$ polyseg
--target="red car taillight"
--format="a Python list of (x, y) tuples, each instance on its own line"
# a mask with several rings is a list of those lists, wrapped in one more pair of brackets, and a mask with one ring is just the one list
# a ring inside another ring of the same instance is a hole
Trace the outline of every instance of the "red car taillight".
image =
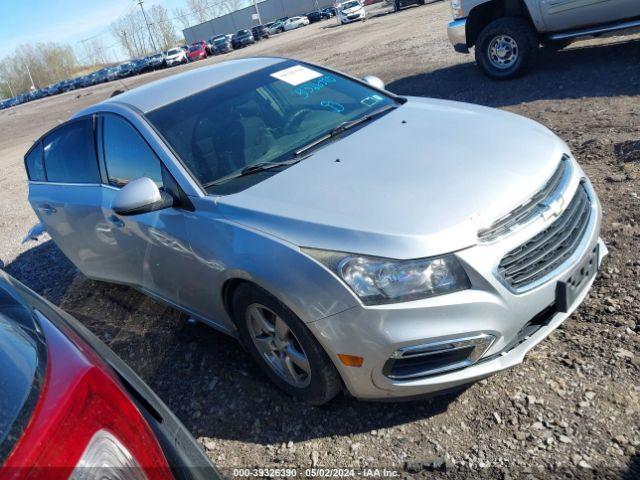
[(150, 427), (110, 369), (79, 338), (67, 331), (73, 342), (42, 316), (38, 315), (47, 342), (48, 354), (46, 382), (31, 420), (0, 472), (3, 479), (83, 479), (88, 478), (165, 480), (173, 477), (161, 448)]

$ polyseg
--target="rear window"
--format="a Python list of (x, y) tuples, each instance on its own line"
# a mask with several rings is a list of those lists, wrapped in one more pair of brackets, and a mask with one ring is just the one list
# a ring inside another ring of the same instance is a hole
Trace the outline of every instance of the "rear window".
[(25, 163), (29, 180), (36, 181), (45, 181), (46, 179), (43, 162), (43, 151), (41, 142), (38, 142), (29, 153), (25, 158)]
[(93, 122), (91, 118), (86, 118), (65, 125), (55, 130), (44, 138), (44, 163), (48, 182), (75, 183), (100, 183), (100, 178), (94, 145), (93, 130)]

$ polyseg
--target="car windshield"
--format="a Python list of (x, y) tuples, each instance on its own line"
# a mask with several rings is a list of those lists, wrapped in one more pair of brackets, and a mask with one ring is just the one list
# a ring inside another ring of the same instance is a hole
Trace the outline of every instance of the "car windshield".
[(197, 51), (201, 49), (201, 46), (199, 45), (194, 45), (190, 47), (189, 46), (189, 51), (192, 52)]
[(354, 0), (354, 1), (347, 2), (341, 5), (341, 8), (344, 9), (348, 9), (360, 6), (360, 4), (359, 2)]
[(211, 193), (217, 193), (214, 183), (251, 165), (284, 161), (294, 158), (298, 152), (343, 124), (360, 118), (396, 103), (394, 99), (364, 85), (320, 68), (303, 65), (293, 61), (285, 61), (200, 92), (147, 113), (147, 118), (158, 130), (199, 182)]
[(183, 50), (181, 49), (172, 49), (167, 52), (168, 55), (174, 55), (178, 54)]
[(163, 54), (161, 53), (154, 55), (150, 58), (155, 59), (159, 59), (163, 57)]
[(214, 44), (217, 44), (215, 45), (226, 43), (227, 41), (226, 37), (218, 37), (214, 39)]

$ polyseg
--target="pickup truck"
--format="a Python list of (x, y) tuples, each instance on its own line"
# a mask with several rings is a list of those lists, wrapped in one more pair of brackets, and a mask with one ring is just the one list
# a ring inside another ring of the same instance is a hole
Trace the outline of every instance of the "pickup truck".
[(540, 45), (552, 49), (561, 49), (575, 39), (601, 35), (640, 27), (640, 0), (450, 0), (454, 19), (448, 26), (448, 36), (456, 52), (467, 53), (471, 47), (475, 47), (475, 59), (482, 72), (492, 79), (510, 79), (523, 74), (534, 58)]

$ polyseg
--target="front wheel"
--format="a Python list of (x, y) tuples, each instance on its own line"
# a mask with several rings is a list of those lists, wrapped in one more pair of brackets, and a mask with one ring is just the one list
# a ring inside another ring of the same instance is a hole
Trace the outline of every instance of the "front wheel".
[(506, 17), (495, 20), (487, 25), (481, 32), (476, 42), (475, 49), (476, 62), (485, 75), (493, 79), (500, 80), (512, 79), (523, 74), (535, 56), (538, 49), (539, 43), (536, 31), (526, 19), (518, 17)]
[(315, 405), (325, 404), (340, 392), (342, 384), (337, 370), (319, 343), (300, 319), (282, 303), (261, 288), (250, 284), (243, 284), (238, 287), (234, 293), (232, 301), (233, 313), (241, 341), (262, 370), (278, 387), (294, 397)]

